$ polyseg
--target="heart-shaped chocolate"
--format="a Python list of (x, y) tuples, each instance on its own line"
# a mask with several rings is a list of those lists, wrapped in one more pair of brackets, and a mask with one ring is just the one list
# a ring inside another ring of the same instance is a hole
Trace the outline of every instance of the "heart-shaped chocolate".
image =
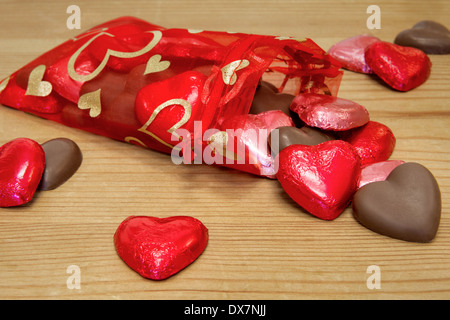
[(379, 41), (369, 46), (365, 52), (365, 60), (375, 74), (391, 87), (399, 91), (409, 91), (423, 84), (429, 77), (431, 70), (431, 62), (428, 56), (422, 51), (418, 49), (410, 47), (405, 47), (383, 41)]
[(255, 174), (265, 176), (271, 178), (275, 178), (275, 174), (277, 170), (277, 164), (273, 156), (278, 153), (275, 145), (270, 151), (268, 140), (270, 133), (276, 128), (281, 127), (294, 126), (292, 119), (280, 110), (273, 110), (257, 114), (247, 114), (228, 118), (221, 122), (219, 129), (228, 134), (227, 149), (236, 155), (233, 157), (238, 160), (231, 163), (224, 161), (224, 165)]
[(386, 180), (367, 184), (356, 192), (353, 201), (353, 210), (355, 218), (363, 225), (374, 232), (394, 238), (414, 242), (429, 242), (434, 239), (439, 226), (441, 211), (441, 195), (438, 184), (431, 172), (421, 164), (415, 163), (405, 163), (395, 168)]
[(325, 130), (331, 130), (338, 131), (347, 130), (365, 125), (369, 120), (369, 114), (365, 107), (362, 106), (355, 102), (345, 99), (327, 95), (311, 93), (298, 94), (291, 103), (290, 110), (298, 114), (301, 120), (305, 122), (308, 126), (315, 127)]
[(145, 278), (156, 280), (163, 280), (175, 274), (193, 262), (205, 250), (208, 240), (208, 229), (197, 219), (187, 216), (176, 216), (165, 218), (160, 218), (145, 216), (131, 216), (122, 222), (117, 229), (114, 236), (114, 243), (118, 254), (128, 266)]
[[(135, 104), (135, 111), (138, 121), (144, 126), (139, 130), (148, 134), (163, 144), (170, 146), (177, 144), (176, 139), (172, 139), (172, 132), (175, 136), (177, 128), (186, 129), (193, 134), (195, 122), (203, 119), (209, 117), (208, 112), (214, 112), (214, 110), (205, 110), (205, 104), (201, 101), (204, 94), (203, 90), (207, 77), (203, 74), (197, 71), (187, 71), (172, 77), (158, 82), (152, 83), (140, 89), (136, 97)], [(209, 124), (202, 123), (205, 127)]]
[(341, 139), (351, 144), (359, 155), (361, 159), (361, 164), (366, 165), (387, 160), (391, 155), (394, 149), (396, 143), (396, 139), (390, 128), (383, 124), (375, 121), (370, 121), (365, 125), (358, 128), (346, 131), (340, 132), (338, 134)]
[(340, 62), (343, 68), (356, 72), (365, 73), (369, 74), (373, 72), (370, 67), (366, 63), (364, 54), (367, 47), (372, 44), (381, 40), (377, 38), (366, 34), (350, 37), (335, 44), (328, 50), (328, 54)]
[[(76, 104), (80, 96), (80, 90), (84, 83), (71, 79), (67, 72), (67, 65), (70, 57), (65, 57), (50, 66), (49, 67), (46, 72), (46, 76), (48, 80), (53, 86), (55, 92), (56, 92), (63, 97)], [(76, 67), (76, 72), (80, 74), (85, 73), (89, 73), (89, 68), (92, 64), (92, 60), (90, 60)]]
[(395, 38), (394, 43), (402, 46), (413, 47), (421, 50), (428, 54), (450, 54), (450, 31), (443, 25), (437, 22), (425, 20), (417, 23), (410, 29), (405, 30), (399, 33)]
[(38, 188), (41, 190), (51, 190), (57, 188), (69, 179), (79, 168), (82, 162), (82, 154), (80, 149), (74, 141), (66, 138), (58, 138), (47, 141), (41, 145), (45, 153), (45, 168)]
[[(334, 140), (334, 137), (330, 134), (325, 132), (318, 129), (305, 126), (301, 128), (290, 126), (285, 126), (275, 129), (269, 136), (268, 141), (271, 148), (275, 153), (272, 155), (276, 155), (278, 150), (280, 151), (289, 146), (294, 144), (309, 145), (317, 145), (327, 141)], [(275, 130), (279, 131), (278, 132), (278, 138), (274, 137)]]
[(278, 154), (279, 166), (277, 177), (286, 193), (298, 204), (313, 215), (325, 220), (332, 220), (338, 217), (349, 204), (358, 186), (361, 168), (359, 156), (351, 145), (341, 140), (334, 140), (322, 143), (316, 146), (292, 145), (284, 149)]
[(254, 97), (252, 103), (250, 111), (251, 114), (257, 114), (273, 110), (281, 110), (290, 117), (290, 107), (291, 103), (295, 96), (285, 93), (279, 93), (273, 90), (277, 90), (269, 84), (262, 82), (262, 84), (258, 86)]
[(30, 201), (33, 197), (43, 173), (45, 165), (45, 155), (41, 145), (31, 139), (25, 138), (18, 138), (7, 143), (0, 147), (0, 207), (8, 207), (21, 205)]

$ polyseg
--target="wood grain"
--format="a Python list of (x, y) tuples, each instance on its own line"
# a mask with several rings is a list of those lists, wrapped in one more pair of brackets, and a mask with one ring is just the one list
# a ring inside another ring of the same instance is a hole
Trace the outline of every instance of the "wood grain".
[[(322, 221), (306, 213), (285, 194), (277, 181), (259, 178), (229, 169), (202, 165), (177, 166), (165, 155), (70, 128), (4, 107), (0, 107), (0, 144), (23, 135), (42, 143), (60, 135), (78, 142), (84, 156), (83, 164), (75, 176), (56, 190), (38, 193), (32, 202), (21, 207), (0, 210), (0, 299), (368, 299), (450, 299), (450, 89), (450, 56), (430, 56), (433, 64), (431, 77), (423, 86), (406, 93), (393, 91), (370, 76), (345, 71), (338, 96), (359, 102), (369, 110), (372, 120), (387, 124), (396, 135), (397, 143), (392, 159), (418, 162), (430, 169), (438, 181), (442, 194), (442, 220), (436, 239), (430, 244), (415, 244), (392, 239), (371, 232), (355, 222), (350, 207), (335, 221)], [(370, 33), (386, 41), (393, 41), (397, 33), (424, 19), (431, 19), (446, 24), (450, 15), (450, 5), (447, 0), (421, 1), (376, 1), (381, 9), (381, 30), (368, 30), (366, 9), (373, 1), (217, 1), (182, 0), (176, 1), (22, 1), (2, 0), (0, 16), (0, 78), (4, 78), (47, 50), (97, 24), (124, 15), (136, 16), (156, 24), (173, 27), (231, 31), (311, 38), (326, 50), (340, 39), (362, 33)], [(201, 220), (209, 229), (210, 240), (207, 248), (197, 261), (178, 274), (164, 281), (151, 281), (144, 279), (127, 267), (116, 254), (112, 238), (117, 227), (128, 215), (164, 216), (191, 215)], [(67, 7), (71, 4), (78, 4), (82, 11), (82, 30), (66, 29)], [(66, 268), (75, 264), (81, 269), (81, 290), (68, 290)], [(369, 265), (379, 265), (381, 272), (381, 289), (370, 290), (366, 285)]]

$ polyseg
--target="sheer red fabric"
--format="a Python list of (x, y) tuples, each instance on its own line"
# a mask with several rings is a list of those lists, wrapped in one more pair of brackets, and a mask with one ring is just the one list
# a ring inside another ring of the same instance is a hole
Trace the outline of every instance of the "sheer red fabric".
[[(341, 77), (340, 65), (310, 39), (298, 40), (294, 38), (236, 33), (164, 28), (133, 17), (122, 17), (97, 26), (47, 52), (0, 82), (0, 103), (69, 126), (170, 154), (191, 152), (194, 160), (215, 139), (216, 148), (212, 151), (226, 159), (226, 153), (220, 150), (217, 136), (226, 137), (226, 130), (223, 126), (230, 118), (248, 114), (257, 85), (262, 78), (269, 76), (280, 91), (295, 94), (309, 92), (337, 95)], [(256, 167), (230, 164), (235, 168), (261, 175)], [(218, 129), (209, 135), (205, 136), (207, 129)], [(200, 148), (194, 148), (195, 143), (200, 143)]]

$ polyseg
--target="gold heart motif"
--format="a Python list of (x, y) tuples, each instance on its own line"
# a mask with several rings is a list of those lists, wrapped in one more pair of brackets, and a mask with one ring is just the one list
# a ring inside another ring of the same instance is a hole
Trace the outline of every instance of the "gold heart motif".
[(94, 118), (101, 114), (101, 101), (100, 97), (101, 89), (98, 89), (98, 90), (91, 92), (85, 94), (80, 97), (78, 103), (78, 108), (82, 110), (89, 110), (89, 113), (90, 117)]
[(39, 65), (31, 71), (29, 76), (27, 89), (25, 95), (28, 95), (44, 97), (48, 96), (52, 91), (52, 86), (50, 82), (42, 80), (46, 69), (46, 65)]
[(161, 61), (162, 56), (158, 54), (154, 55), (148, 60), (144, 74), (145, 75), (166, 70), (170, 65), (170, 61)]
[(124, 52), (116, 51), (111, 49), (107, 49), (106, 53), (103, 59), (96, 69), (90, 74), (84, 75), (78, 74), (75, 69), (75, 63), (80, 54), (94, 41), (99, 37), (104, 36), (114, 37), (114, 35), (108, 33), (103, 31), (98, 34), (94, 36), (81, 46), (71, 57), (68, 62), (67, 68), (69, 76), (75, 81), (84, 82), (89, 81), (95, 78), (106, 66), (110, 57), (123, 58), (123, 59), (134, 58), (139, 56), (145, 54), (154, 48), (158, 43), (162, 37), (162, 32), (158, 30), (154, 31), (148, 31), (148, 33), (153, 33), (154, 35), (153, 39), (143, 48), (137, 51), (133, 52)]
[(248, 66), (249, 66), (250, 62), (248, 60), (244, 59), (242, 60), (237, 60), (230, 63), (225, 66), (221, 69), (224, 83), (228, 85), (234, 85), (234, 84), (237, 80), (236, 72)]

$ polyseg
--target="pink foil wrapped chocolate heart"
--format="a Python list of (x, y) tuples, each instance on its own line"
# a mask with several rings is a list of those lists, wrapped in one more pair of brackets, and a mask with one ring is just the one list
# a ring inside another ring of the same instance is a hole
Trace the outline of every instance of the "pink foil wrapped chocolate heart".
[(351, 145), (341, 140), (331, 140), (315, 146), (297, 145), (288, 146), (278, 154), (279, 166), (277, 177), (282, 187), (293, 200), (308, 212), (319, 218), (326, 220), (332, 220), (338, 217), (349, 204), (354, 193), (357, 189), (361, 168), (359, 156)]
[(196, 260), (206, 247), (208, 242), (208, 229), (197, 219), (187, 216), (176, 216), (165, 218), (160, 218), (145, 216), (131, 216), (122, 222), (117, 229), (114, 236), (114, 243), (118, 254), (128, 266), (145, 278), (156, 280), (163, 280), (177, 273)]
[(361, 164), (366, 165), (387, 160), (391, 155), (394, 149), (396, 141), (394, 134), (386, 125), (373, 121), (369, 121), (367, 124), (359, 128), (339, 133), (341, 139), (351, 144), (359, 155), (361, 159)]
[(365, 34), (345, 39), (335, 44), (328, 50), (328, 54), (340, 62), (343, 68), (356, 72), (369, 74), (372, 73), (372, 69), (370, 67), (366, 62), (365, 57), (365, 52), (366, 48), (372, 44), (381, 40), (375, 37)]
[(329, 130), (338, 131), (347, 130), (364, 125), (369, 121), (369, 114), (366, 108), (352, 101), (333, 96), (310, 93), (297, 95), (292, 102), (290, 109), (299, 115), (300, 119), (305, 122), (308, 126), (315, 127), (325, 130)]
[(368, 47), (365, 53), (365, 58), (367, 63), (376, 75), (382, 79), (386, 84), (395, 89), (401, 91), (409, 91), (423, 84), (428, 78), (430, 74), (432, 65), (428, 56), (422, 51), (418, 49), (410, 47), (405, 47), (382, 41), (373, 44)]
[(236, 167), (243, 171), (272, 178), (274, 178), (277, 170), (277, 164), (275, 160), (272, 156), (268, 141), (268, 137), (273, 130), (279, 127), (294, 127), (292, 119), (281, 110), (273, 110), (255, 114), (251, 114), (233, 117), (221, 121), (219, 128), (226, 130), (230, 133), (227, 143), (227, 150), (232, 150), (235, 154), (233, 164), (224, 164), (225, 166)]
[(32, 199), (41, 179), (45, 166), (45, 154), (41, 146), (36, 142), (27, 138), (18, 138), (7, 143), (0, 147), (0, 207), (8, 207), (21, 205), (28, 202)]

